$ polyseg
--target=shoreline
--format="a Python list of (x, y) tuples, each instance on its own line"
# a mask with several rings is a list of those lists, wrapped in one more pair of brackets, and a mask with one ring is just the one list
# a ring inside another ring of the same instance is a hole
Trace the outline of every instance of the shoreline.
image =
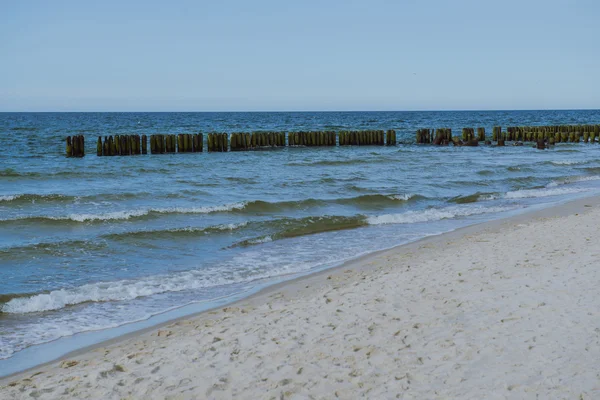
[[(417, 249), (425, 245), (433, 245), (446, 241), (451, 241), (461, 237), (494, 231), (510, 225), (547, 218), (563, 217), (577, 213), (584, 213), (600, 205), (600, 196), (592, 196), (573, 200), (560, 204), (536, 210), (531, 210), (504, 218), (478, 223), (437, 235), (430, 236), (405, 244), (363, 255), (339, 265), (273, 284), (263, 288), (254, 293), (235, 301), (225, 304), (225, 308), (257, 307), (266, 304), (273, 295), (280, 291), (285, 291), (287, 296), (300, 295), (308, 286), (313, 290), (327, 284), (327, 280), (334, 279), (344, 274), (345, 270), (350, 270), (354, 273), (373, 272), (373, 261), (379, 258)], [(209, 319), (224, 305), (217, 305), (201, 312), (182, 316), (104, 341), (69, 352), (55, 359), (0, 378), (0, 386), (4, 386), (13, 380), (46, 368), (67, 359), (89, 357), (99, 349), (118, 346), (130, 341), (141, 340), (166, 327), (175, 326), (183, 322), (193, 320), (197, 322)], [(328, 279), (322, 278), (328, 275)]]

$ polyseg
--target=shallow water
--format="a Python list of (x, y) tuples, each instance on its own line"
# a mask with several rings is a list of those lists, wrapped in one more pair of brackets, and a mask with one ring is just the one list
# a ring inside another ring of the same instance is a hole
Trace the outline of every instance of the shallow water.
[[(113, 327), (141, 320), (178, 306), (239, 293), (281, 277), (330, 266), (355, 256), (543, 204), (597, 193), (600, 176), (600, 144), (561, 144), (548, 151), (537, 151), (529, 146), (461, 148), (413, 145), (415, 129), (423, 127), (451, 127), (456, 134), (463, 127), (484, 126), (489, 135), (492, 126), (600, 123), (600, 111), (481, 111), (473, 112), (247, 113), (0, 113), (0, 358), (8, 358), (26, 347), (84, 331)], [(95, 139), (98, 135), (270, 130), (315, 130), (320, 129), (395, 129), (402, 144), (392, 147), (294, 148), (250, 152), (155, 155), (127, 157), (95, 157)], [(64, 158), (64, 136), (86, 134), (88, 155), (82, 159)]]

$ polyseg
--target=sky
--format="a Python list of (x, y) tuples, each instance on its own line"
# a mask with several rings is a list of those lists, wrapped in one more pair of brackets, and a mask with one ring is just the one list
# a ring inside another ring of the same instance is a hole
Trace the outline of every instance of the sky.
[(94, 1), (0, 0), (0, 111), (295, 111), (545, 109), (600, 109), (600, 2), (596, 0), (455, 0), (285, 1), (281, 0), (143, 1), (112, 0)]

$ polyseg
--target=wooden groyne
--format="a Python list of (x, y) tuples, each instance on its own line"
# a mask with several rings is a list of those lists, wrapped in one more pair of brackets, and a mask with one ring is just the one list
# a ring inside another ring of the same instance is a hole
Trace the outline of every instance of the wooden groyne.
[[(154, 134), (150, 136), (150, 154), (191, 153), (204, 152), (205, 147), (208, 152), (246, 151), (264, 148), (303, 147), (366, 146), (396, 146), (398, 142), (396, 130), (354, 130), (345, 131), (254, 132), (250, 133), (245, 132), (196, 134)], [(500, 126), (493, 126), (491, 137), (486, 136), (486, 130), (482, 127), (475, 128), (469, 127), (462, 128), (461, 136), (453, 136), (451, 128), (421, 128), (416, 130), (416, 144), (468, 146), (477, 146), (481, 143), (488, 145), (494, 142), (498, 146), (505, 146), (507, 141), (517, 145), (532, 141), (539, 149), (559, 143), (593, 143), (600, 142), (600, 125), (556, 125), (554, 126), (508, 126), (504, 132)], [(148, 154), (148, 137), (144, 135), (112, 135), (97, 138), (97, 156), (120, 156)], [(83, 135), (66, 137), (66, 157), (85, 157), (85, 140)]]

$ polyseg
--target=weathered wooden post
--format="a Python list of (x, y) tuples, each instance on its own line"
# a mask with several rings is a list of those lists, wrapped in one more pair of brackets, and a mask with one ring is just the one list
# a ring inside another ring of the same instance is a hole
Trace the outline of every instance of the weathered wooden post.
[(66, 141), (66, 157), (72, 157), (73, 155), (73, 147), (72, 140), (71, 136), (67, 136)]
[(112, 135), (109, 135), (108, 140), (108, 148), (109, 156), (114, 156), (115, 154), (115, 149), (113, 137)]
[(545, 142), (542, 138), (541, 140), (537, 140), (537, 149), (540, 150), (544, 150), (546, 146), (545, 147)]
[(477, 130), (477, 140), (481, 141), (485, 141), (485, 128), (483, 127), (478, 127)]
[(85, 155), (85, 140), (84, 135), (79, 135), (79, 157), (84, 157)]

